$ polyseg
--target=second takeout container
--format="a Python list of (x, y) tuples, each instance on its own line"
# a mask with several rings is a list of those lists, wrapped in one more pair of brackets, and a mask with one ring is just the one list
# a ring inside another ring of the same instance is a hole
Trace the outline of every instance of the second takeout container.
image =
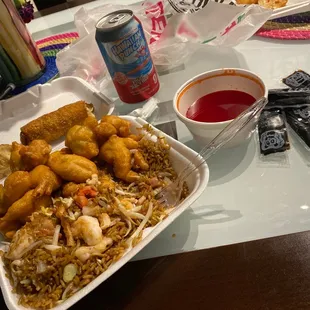
[(0, 140), (2, 144), (7, 143), (9, 144), (13, 141), (20, 141), (20, 128), (26, 124), (42, 115), (56, 110), (65, 105), (77, 101), (82, 100), (93, 104), (97, 119), (99, 119), (104, 115), (113, 113), (114, 105), (109, 99), (104, 96), (93, 87), (82, 79), (75, 77), (63, 77), (55, 80), (50, 83), (36, 85), (30, 88), (25, 92), (6, 100), (0, 101)]
[[(30, 121), (42, 115), (53, 111), (65, 105), (78, 100), (83, 100), (93, 103), (97, 117), (113, 112), (113, 107), (91, 87), (84, 81), (74, 78), (61, 78), (43, 86), (39, 86), (37, 90), (32, 89), (20, 95), (6, 101), (1, 102), (0, 131), (1, 143), (10, 143), (14, 140), (19, 141), (20, 127)], [(59, 310), (67, 309), (84, 297), (111, 276), (138, 253), (192, 204), (203, 192), (207, 185), (209, 177), (209, 170), (207, 164), (203, 163), (187, 180), (190, 193), (188, 197), (183, 201), (170, 213), (168, 217), (154, 227), (148, 228), (143, 231), (143, 236), (141, 242), (133, 248), (128, 250), (125, 255), (97, 278), (64, 302), (53, 308)], [(171, 147), (170, 154), (173, 167), (178, 173), (197, 156), (196, 152), (153, 127), (155, 134), (165, 136)], [(11, 291), (12, 287), (7, 277), (6, 277), (2, 259), (0, 259), (0, 284), (6, 305), (11, 310), (30, 309), (18, 305), (18, 296)], [(132, 123), (132, 131), (135, 132), (136, 128), (148, 124), (142, 119), (131, 116), (122, 117), (128, 120)], [(64, 142), (60, 142), (54, 145), (53, 150), (58, 149), (64, 146)], [(5, 249), (5, 244), (0, 244), (0, 250)]]
[(276, 9), (273, 10), (273, 13), (269, 19), (270, 20), (272, 20), (276, 18), (279, 18), (302, 13), (307, 12), (310, 10), (310, 1), (296, 0), (288, 0), (286, 6)]

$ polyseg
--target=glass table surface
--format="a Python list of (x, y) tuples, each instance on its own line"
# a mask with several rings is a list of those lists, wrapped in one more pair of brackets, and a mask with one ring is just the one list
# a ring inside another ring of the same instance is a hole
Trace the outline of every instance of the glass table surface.
[[(290, 132), (291, 149), (286, 152), (286, 161), (274, 165), (261, 162), (255, 134), (250, 142), (233, 149), (223, 149), (208, 161), (210, 172), (210, 179), (208, 187), (199, 199), (134, 259), (140, 259), (219, 246), (303, 231), (310, 229), (310, 196), (307, 191), (310, 184), (310, 154)], [(172, 98), (177, 89), (187, 80), (195, 75), (208, 70), (226, 67), (234, 67), (248, 69), (259, 75), (264, 81), (268, 88), (284, 88), (281, 79), (298, 69), (310, 72), (309, 51), (309, 41), (286, 41), (263, 39), (254, 37), (234, 48), (219, 48), (204, 46), (192, 55), (185, 65), (160, 76), (161, 88), (158, 94), (160, 115), (155, 123), (163, 123), (170, 120), (176, 121), (177, 132), (179, 141), (196, 150), (200, 149), (185, 126), (177, 120), (172, 108)], [(67, 32), (75, 31), (73, 19), (74, 13), (79, 9), (78, 7), (33, 20), (28, 26), (35, 40), (51, 35)], [(140, 105), (129, 105), (117, 102), (116, 110), (121, 114), (127, 114)], [(85, 6), (94, 7), (108, 1), (94, 1)]]

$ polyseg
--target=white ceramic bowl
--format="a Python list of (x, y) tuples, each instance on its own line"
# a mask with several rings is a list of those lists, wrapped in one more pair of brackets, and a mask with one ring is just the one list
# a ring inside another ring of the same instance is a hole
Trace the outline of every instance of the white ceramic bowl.
[[(173, 108), (178, 117), (187, 127), (192, 134), (195, 140), (200, 144), (205, 145), (211, 141), (215, 136), (229, 124), (232, 120), (211, 123), (194, 121), (186, 117), (186, 113), (189, 107), (197, 100), (210, 93), (223, 90), (238, 90), (250, 94), (256, 99), (258, 99), (264, 95), (267, 99), (268, 91), (263, 81), (258, 76), (251, 72), (246, 70), (234, 68), (224, 68), (203, 73), (194, 77), (182, 85), (175, 94), (173, 102)], [(257, 116), (253, 121), (248, 124), (243, 130), (239, 132), (237, 136), (226, 145), (226, 147), (233, 147), (242, 143), (250, 137), (255, 127), (258, 120)]]

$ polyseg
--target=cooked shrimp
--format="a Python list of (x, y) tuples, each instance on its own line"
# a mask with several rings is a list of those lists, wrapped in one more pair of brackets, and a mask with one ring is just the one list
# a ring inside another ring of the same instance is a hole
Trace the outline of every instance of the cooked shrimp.
[(82, 208), (88, 205), (88, 198), (92, 198), (96, 197), (97, 193), (96, 189), (95, 191), (91, 186), (86, 186), (78, 190), (77, 194), (74, 198), (75, 202)]
[(107, 248), (107, 247), (113, 243), (113, 241), (111, 238), (103, 237), (102, 241), (96, 245), (94, 246), (83, 246), (79, 248), (75, 251), (75, 255), (80, 261), (85, 262), (92, 256), (102, 254)]
[(98, 219), (90, 216), (84, 215), (82, 216), (81, 216), (73, 223), (72, 228), (72, 232), (74, 237), (81, 238), (84, 240), (87, 245), (91, 245), (92, 246), (97, 244), (101, 242), (103, 237), (101, 228), (100, 227)]

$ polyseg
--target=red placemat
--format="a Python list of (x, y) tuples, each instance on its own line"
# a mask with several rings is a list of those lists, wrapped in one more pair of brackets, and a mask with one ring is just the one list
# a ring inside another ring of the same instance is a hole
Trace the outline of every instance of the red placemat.
[(298, 14), (276, 19), (266, 22), (262, 28), (255, 34), (259, 36), (276, 39), (289, 40), (310, 40), (310, 12), (306, 12), (304, 13)]

